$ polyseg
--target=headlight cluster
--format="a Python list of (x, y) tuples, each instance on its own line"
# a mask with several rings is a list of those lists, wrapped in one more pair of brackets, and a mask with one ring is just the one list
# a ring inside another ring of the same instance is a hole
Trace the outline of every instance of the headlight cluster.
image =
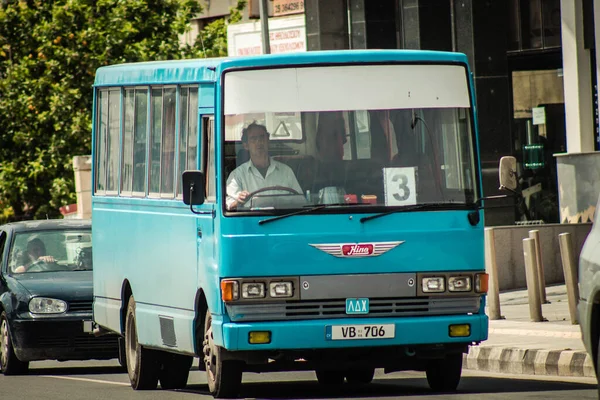
[(29, 311), (34, 314), (58, 314), (63, 313), (67, 311), (67, 303), (61, 300), (50, 298), (41, 297), (37, 297), (30, 300), (29, 305)]
[(251, 279), (226, 279), (221, 281), (221, 293), (223, 301), (227, 302), (257, 300), (268, 300), (291, 299), (297, 297), (295, 290), (298, 286), (298, 278), (253, 278)]
[(421, 294), (426, 295), (430, 294), (451, 293), (476, 293), (478, 294), (487, 293), (488, 281), (488, 275), (485, 273), (466, 273), (459, 272), (455, 273), (423, 274), (418, 275), (420, 284), (419, 287)]

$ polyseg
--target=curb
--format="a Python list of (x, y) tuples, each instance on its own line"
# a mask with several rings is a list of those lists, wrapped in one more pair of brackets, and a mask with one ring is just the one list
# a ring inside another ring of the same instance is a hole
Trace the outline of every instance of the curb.
[(467, 369), (503, 373), (553, 376), (588, 377), (596, 377), (594, 363), (585, 351), (563, 350), (552, 350), (512, 348), (487, 346), (471, 347), (468, 354), (463, 355), (463, 368)]

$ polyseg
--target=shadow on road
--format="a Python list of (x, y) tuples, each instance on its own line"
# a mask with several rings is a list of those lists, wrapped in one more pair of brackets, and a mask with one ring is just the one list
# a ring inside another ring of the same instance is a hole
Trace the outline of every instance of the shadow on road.
[[(369, 385), (357, 385), (323, 386), (314, 381), (296, 381), (290, 382), (276, 381), (244, 383), (238, 398), (269, 399), (296, 399), (300, 398), (323, 399), (352, 398), (373, 398), (407, 396), (429, 396), (435, 393), (429, 389), (426, 379), (421, 378), (378, 379)], [(592, 384), (559, 382), (489, 377), (463, 377), (457, 391), (451, 395), (464, 394), (476, 394), (546, 392), (588, 390), (596, 390), (597, 386)], [(204, 385), (188, 385), (186, 389), (178, 391), (208, 395), (208, 387)]]

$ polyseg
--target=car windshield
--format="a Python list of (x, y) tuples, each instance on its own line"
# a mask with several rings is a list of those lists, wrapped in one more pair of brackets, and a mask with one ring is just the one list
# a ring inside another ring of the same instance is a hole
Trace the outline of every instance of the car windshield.
[[(324, 204), (335, 207), (356, 206), (368, 213), (374, 209), (433, 203), (465, 204), (475, 201), (474, 143), (468, 86), (464, 67), (453, 65), (374, 65), (368, 66), (324, 67), (232, 72), (225, 75), (224, 155), (227, 198), (225, 207), (230, 211), (259, 211), (301, 208)], [(319, 212), (327, 212), (333, 208), (328, 207)]]
[(71, 230), (58, 230), (16, 233), (9, 257), (9, 270), (13, 273), (30, 273), (64, 271), (92, 270), (91, 235), (91, 229), (84, 230), (75, 229)]

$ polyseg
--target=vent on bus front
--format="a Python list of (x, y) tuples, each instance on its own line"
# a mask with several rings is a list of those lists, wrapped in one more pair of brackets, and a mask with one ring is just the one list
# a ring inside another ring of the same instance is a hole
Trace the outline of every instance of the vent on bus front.
[(250, 304), (226, 304), (227, 311), (232, 321), (238, 322), (243, 321), (288, 320), (334, 318), (398, 317), (445, 315), (458, 315), (479, 312), (480, 304), (480, 297), (458, 297), (444, 298), (440, 297), (424, 298), (408, 298), (370, 299), (370, 308), (368, 314), (358, 315), (348, 315), (345, 311), (345, 299), (301, 301), (291, 301), (272, 303)]

